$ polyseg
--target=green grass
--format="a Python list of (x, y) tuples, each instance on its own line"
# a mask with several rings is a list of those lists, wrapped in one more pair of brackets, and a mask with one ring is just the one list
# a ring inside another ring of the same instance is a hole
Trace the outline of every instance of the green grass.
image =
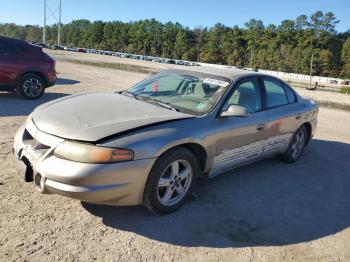
[(350, 87), (343, 87), (345, 86), (341, 87), (342, 88), (338, 91), (341, 93), (346, 94), (350, 94)]

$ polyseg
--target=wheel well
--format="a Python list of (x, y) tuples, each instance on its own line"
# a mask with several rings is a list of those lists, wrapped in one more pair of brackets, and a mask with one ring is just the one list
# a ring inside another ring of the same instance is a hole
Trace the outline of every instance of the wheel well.
[(308, 122), (304, 123), (303, 126), (305, 126), (307, 131), (307, 139), (306, 144), (308, 144), (311, 138), (312, 131), (312, 127), (310, 123)]
[(196, 158), (198, 162), (199, 166), (202, 171), (205, 169), (206, 160), (207, 158), (207, 154), (203, 146), (200, 145), (196, 143), (184, 143), (186, 144), (181, 144), (169, 149), (170, 150), (178, 147), (182, 147), (187, 149), (191, 151)]
[(32, 74), (36, 75), (42, 78), (45, 84), (46, 87), (48, 81), (47, 80), (47, 79), (44, 74), (37, 71), (28, 71), (30, 72), (25, 72), (21, 74), (18, 78), (18, 80), (25, 75)]

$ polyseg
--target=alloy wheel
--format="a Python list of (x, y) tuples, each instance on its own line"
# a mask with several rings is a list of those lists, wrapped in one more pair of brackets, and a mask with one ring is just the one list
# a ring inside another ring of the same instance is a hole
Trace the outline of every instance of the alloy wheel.
[(166, 206), (171, 206), (176, 204), (180, 202), (186, 195), (191, 186), (192, 181), (193, 177), (193, 171), (191, 166), (189, 162), (185, 160), (181, 159), (182, 160), (177, 160), (173, 162), (168, 166), (160, 177), (158, 184), (157, 191), (158, 199), (160, 203)]
[(305, 144), (305, 133), (303, 129), (300, 129), (295, 136), (291, 147), (292, 151), (292, 157), (295, 159), (299, 157), (303, 150), (303, 148)]
[(43, 89), (43, 86), (41, 82), (37, 79), (33, 78), (28, 78), (23, 84), (23, 90), (24, 94), (28, 97), (33, 98), (40, 96), (41, 93)]

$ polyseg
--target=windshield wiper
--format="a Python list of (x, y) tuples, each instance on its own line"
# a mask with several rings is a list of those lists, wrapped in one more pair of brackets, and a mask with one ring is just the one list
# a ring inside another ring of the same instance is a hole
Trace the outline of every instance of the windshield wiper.
[(175, 111), (179, 112), (180, 110), (174, 107), (169, 103), (163, 102), (159, 100), (152, 98), (148, 96), (135, 96), (135, 98), (146, 102), (148, 101), (158, 105), (165, 108)]
[(148, 101), (153, 102), (153, 103), (168, 109), (173, 110), (179, 112), (180, 110), (176, 108), (175, 108), (169, 103), (163, 102), (159, 100), (152, 98), (148, 96), (138, 96), (128, 91), (124, 91), (120, 93), (129, 97), (135, 98), (135, 99), (147, 102)]
[(132, 93), (128, 91), (123, 91), (119, 93), (127, 96), (130, 97), (137, 99), (139, 99), (137, 96)]
[(172, 104), (164, 102), (154, 99), (153, 100), (153, 101), (165, 108), (171, 109), (171, 110), (179, 112), (180, 111), (179, 109), (172, 106), (170, 105)]

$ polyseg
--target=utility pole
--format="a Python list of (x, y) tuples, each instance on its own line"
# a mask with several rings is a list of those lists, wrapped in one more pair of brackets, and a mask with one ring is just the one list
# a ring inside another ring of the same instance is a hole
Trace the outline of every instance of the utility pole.
[(253, 59), (254, 51), (254, 47), (252, 48), (250, 54), (251, 52), (250, 57), (250, 68), (253, 68)]
[(46, 0), (44, 0), (44, 18), (43, 33), (43, 43), (46, 44)]
[[(51, 10), (47, 4), (47, 2), (48, 1), (44, 0), (44, 16), (43, 35), (43, 43), (46, 44), (46, 28), (48, 20), (52, 17), (54, 18), (54, 19), (58, 24), (58, 30), (57, 41), (57, 45), (61, 45), (61, 15), (62, 5), (61, 0), (57, 0), (59, 1), (59, 6), (53, 11)], [(47, 11), (49, 11), (49, 16), (47, 16)], [(57, 10), (58, 12), (58, 19), (57, 16)]]
[(197, 46), (197, 62), (200, 62), (200, 44), (198, 41)]
[(58, 34), (57, 45), (60, 46), (61, 44), (61, 40), (60, 42), (61, 36), (61, 0), (59, 2), (59, 15), (58, 30)]
[(311, 55), (310, 70), (310, 81), (309, 88), (312, 89), (312, 77), (313, 63), (313, 52)]

